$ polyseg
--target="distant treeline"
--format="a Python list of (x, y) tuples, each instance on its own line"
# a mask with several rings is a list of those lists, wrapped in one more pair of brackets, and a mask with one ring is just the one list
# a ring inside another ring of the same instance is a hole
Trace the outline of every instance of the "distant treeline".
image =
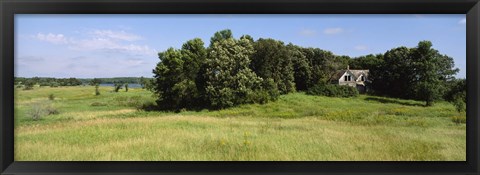
[[(54, 87), (63, 86), (69, 86), (90, 85), (93, 78), (61, 78), (41, 77), (34, 77), (30, 78), (20, 77), (15, 77), (14, 79), (16, 87), (35, 86), (33, 85), (46, 86)], [(133, 84), (142, 84), (148, 81), (153, 78), (135, 77), (117, 77), (113, 78), (97, 78), (101, 83), (106, 84), (124, 83)]]

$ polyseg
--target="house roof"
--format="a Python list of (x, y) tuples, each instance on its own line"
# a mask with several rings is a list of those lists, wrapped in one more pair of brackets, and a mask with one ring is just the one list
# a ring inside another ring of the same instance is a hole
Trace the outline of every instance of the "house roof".
[(364, 74), (364, 75), (368, 76), (369, 72), (369, 70), (357, 70), (348, 69), (344, 70), (340, 70), (335, 73), (330, 79), (331, 80), (337, 80), (341, 78), (343, 74), (344, 75), (348, 70), (354, 77), (354, 79), (357, 79), (360, 75)]

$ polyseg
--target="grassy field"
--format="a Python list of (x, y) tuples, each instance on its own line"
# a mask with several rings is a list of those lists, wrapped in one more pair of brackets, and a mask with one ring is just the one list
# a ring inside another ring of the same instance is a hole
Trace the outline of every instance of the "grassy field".
[[(150, 103), (155, 100), (149, 91), (141, 89), (132, 89), (116, 93), (110, 92), (113, 87), (101, 87), (101, 96), (94, 96), (94, 87), (38, 87), (33, 90), (16, 89), (15, 100), (15, 161), (36, 160), (175, 160), (406, 160), (445, 160), (466, 161), (466, 125), (452, 122), (452, 117), (457, 116), (465, 117), (465, 114), (456, 112), (454, 106), (445, 102), (440, 102), (432, 107), (423, 107), (421, 102), (361, 95), (355, 98), (336, 98), (313, 96), (297, 93), (281, 96), (279, 100), (263, 105), (253, 104), (217, 111), (183, 111), (179, 113), (137, 110), (135, 106), (144, 103)], [(36, 106), (49, 107), (58, 110), (58, 114), (48, 115), (38, 120), (32, 120), (31, 112)], [(47, 98), (50, 94), (54, 96), (54, 101)]]

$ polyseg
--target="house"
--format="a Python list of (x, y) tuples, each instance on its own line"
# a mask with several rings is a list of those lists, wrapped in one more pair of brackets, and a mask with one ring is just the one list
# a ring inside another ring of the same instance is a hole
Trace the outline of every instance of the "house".
[(340, 70), (335, 73), (330, 79), (330, 82), (334, 84), (342, 85), (346, 85), (354, 87), (356, 87), (359, 92), (364, 94), (367, 90), (366, 83), (368, 80), (369, 70), (350, 70), (348, 65), (346, 70)]

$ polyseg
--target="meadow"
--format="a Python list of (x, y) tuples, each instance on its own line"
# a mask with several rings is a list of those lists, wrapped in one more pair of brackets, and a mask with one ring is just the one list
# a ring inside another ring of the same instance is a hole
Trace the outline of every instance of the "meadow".
[[(431, 107), (423, 107), (424, 102), (363, 95), (351, 98), (338, 98), (306, 95), (300, 92), (280, 96), (279, 100), (265, 104), (250, 104), (217, 111), (191, 111), (183, 110), (179, 112), (146, 111), (137, 109), (138, 105), (154, 103), (155, 99), (149, 91), (139, 88), (130, 88), (128, 92), (121, 90), (117, 93), (111, 92), (114, 87), (100, 87), (101, 95), (95, 96), (94, 86), (79, 86), (75, 87), (36, 87), (32, 90), (23, 90), (18, 87), (15, 91), (15, 161), (77, 161), (144, 160), (148, 161), (179, 160), (276, 160), (360, 161), (365, 160), (400, 161), (466, 161), (466, 125), (456, 119), (465, 117), (465, 113), (458, 113), (452, 104), (440, 101)], [(31, 112), (38, 106), (53, 109), (53, 113), (33, 121)]]

